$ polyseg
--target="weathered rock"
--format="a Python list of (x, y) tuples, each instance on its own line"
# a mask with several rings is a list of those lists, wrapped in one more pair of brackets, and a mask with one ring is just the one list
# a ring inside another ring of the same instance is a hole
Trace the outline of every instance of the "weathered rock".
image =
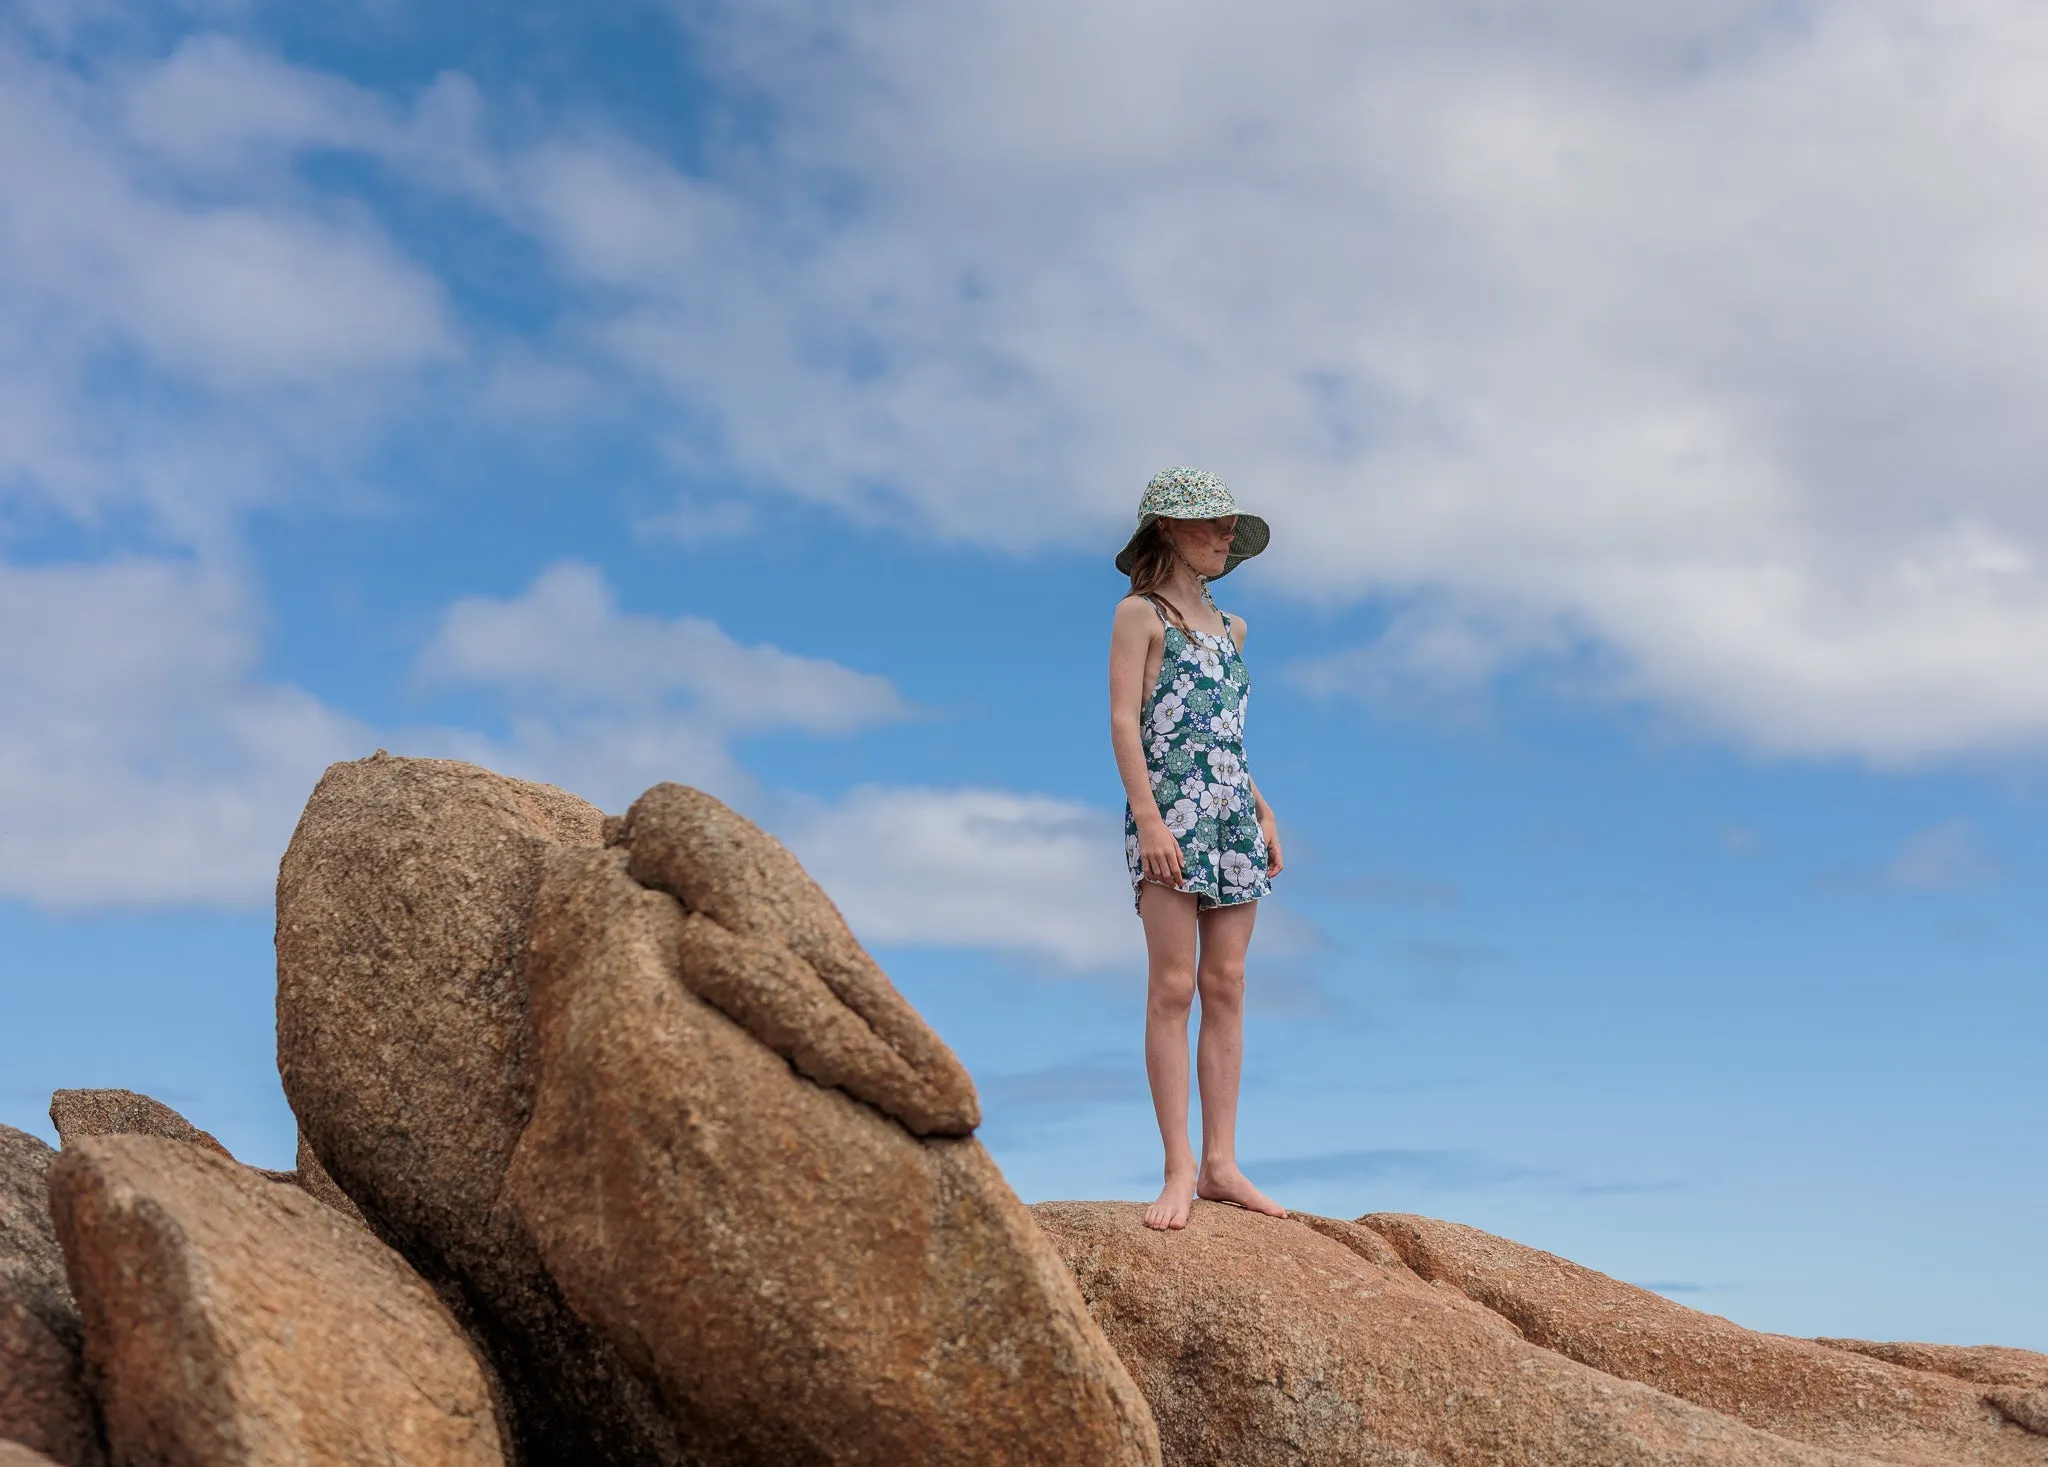
[(288, 1178), (316, 1199), (344, 1214), (359, 1224), (368, 1225), (360, 1210), (324, 1169), (301, 1133), (297, 1139), (296, 1169)]
[(1058, 1202), (1032, 1209), (1080, 1282), (1082, 1294), (1152, 1406), (1169, 1467), (1281, 1463), (1304, 1467), (1609, 1467), (1846, 1467), (1869, 1462), (1759, 1432), (1733, 1419), (1632, 1382), (1620, 1381), (1519, 1339), (1509, 1330), (1477, 1318), (1469, 1306), (1301, 1224), (1198, 1201), (1185, 1230), (1169, 1234), (1147, 1230), (1135, 1204)]
[(0, 1467), (61, 1467), (49, 1457), (17, 1442), (0, 1440)]
[(495, 1467), (505, 1460), (485, 1366), (446, 1308), (394, 1252), (310, 1196), (186, 1143), (118, 1134), (84, 1139), (67, 1148), (50, 1169), (51, 1208), (84, 1322), (86, 1356), (116, 1461), (166, 1467), (262, 1467), (285, 1462), (317, 1467), (370, 1467), (399, 1462), (425, 1467)]
[[(535, 913), (528, 980), (537, 1099), (506, 1186), (568, 1297), (651, 1382), (707, 1463), (1138, 1465), (1159, 1460), (1147, 1408), (1083, 1306), (1070, 1277), (975, 1140), (913, 1135), (944, 1115), (946, 1088), (956, 1122), (966, 1108), (950, 1070), (925, 1078), (938, 1040), (905, 1038), (915, 1014), (867, 994), (909, 1076), (874, 1088), (916, 1110), (914, 1123), (791, 1070), (805, 1039), (765, 1044), (749, 1022), (789, 994), (755, 1007), (745, 984), (817, 981), (751, 903), (684, 911), (675, 898), (636, 883), (625, 851), (561, 851), (552, 860)], [(636, 806), (627, 837), (674, 854), (690, 844), (670, 823), (703, 820), (723, 838), (675, 861), (666, 884), (701, 890), (678, 875), (723, 851), (759, 881), (761, 835), (735, 830), (738, 816), (671, 799)], [(728, 943), (784, 957), (736, 960), (716, 980), (722, 1002), (700, 998), (701, 961), (723, 962)], [(794, 999), (778, 1021), (837, 1007), (831, 993)], [(802, 894), (774, 891), (770, 910), (804, 912)], [(775, 879), (808, 881), (792, 863)]]
[(173, 1108), (149, 1096), (121, 1088), (96, 1089), (59, 1089), (53, 1093), (48, 1113), (65, 1147), (87, 1137), (121, 1134), (155, 1136), (196, 1145), (225, 1157), (232, 1153), (212, 1135), (191, 1123)]
[(629, 873), (642, 885), (672, 894), (694, 918), (681, 937), (683, 980), (698, 994), (813, 1080), (872, 1103), (919, 1135), (967, 1135), (979, 1124), (978, 1098), (965, 1070), (854, 939), (836, 908), (781, 844), (706, 793), (667, 782), (649, 789), (605, 838), (629, 851)]
[(106, 1460), (99, 1441), (94, 1410), (82, 1377), (82, 1325), (66, 1277), (47, 1202), (47, 1170), (56, 1153), (38, 1138), (0, 1124), (0, 1437), (54, 1459), (65, 1467), (98, 1467)]
[(1985, 1393), (1984, 1400), (2011, 1422), (2037, 1435), (2048, 1436), (2048, 1389), (2028, 1389), (2009, 1387), (1994, 1387)]
[(563, 1301), (516, 1213), (499, 1203), (505, 1172), (530, 1110), (521, 965), (532, 903), (545, 856), (562, 844), (596, 846), (604, 829), (601, 812), (565, 792), (452, 761), (393, 758), (379, 755), (330, 768), (313, 793), (280, 865), (277, 926), (279, 1067), (287, 1095), (320, 1165), (358, 1205), (376, 1233), (397, 1248), (463, 1317), (497, 1366), (519, 1455), (528, 1462), (668, 1463), (690, 1460), (648, 1391)]
[(2048, 1354), (2001, 1346), (1962, 1346), (1901, 1342), (1881, 1342), (1823, 1337), (1814, 1343), (1841, 1350), (1846, 1350), (1910, 1368), (1938, 1373), (1984, 1384), (2048, 1388)]
[[(49, 1113), (65, 1145), (92, 1135), (145, 1135), (187, 1142), (233, 1159), (225, 1145), (167, 1105), (147, 1095), (123, 1089), (75, 1089), (54, 1091)], [(251, 1168), (269, 1180), (295, 1185), (359, 1223), (365, 1222), (359, 1209), (322, 1169), (302, 1135), (298, 1137), (296, 1171)]]
[(1528, 1340), (1612, 1375), (1636, 1381), (1787, 1438), (1917, 1467), (1963, 1462), (2048, 1467), (2048, 1443), (2016, 1427), (1982, 1399), (1982, 1392), (1941, 1376), (1791, 1338), (1759, 1334), (1552, 1255), (1461, 1225), (1399, 1214), (1375, 1214), (1359, 1221), (1387, 1239), (1418, 1276), (1448, 1284), (1511, 1321)]

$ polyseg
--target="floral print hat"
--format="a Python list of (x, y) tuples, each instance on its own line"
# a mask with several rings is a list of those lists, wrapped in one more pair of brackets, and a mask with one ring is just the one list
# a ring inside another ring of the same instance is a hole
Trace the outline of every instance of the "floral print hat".
[(1237, 523), (1228, 558), (1219, 578), (1266, 549), (1271, 534), (1266, 520), (1240, 511), (1227, 485), (1215, 475), (1186, 466), (1175, 466), (1159, 472), (1148, 484), (1140, 502), (1136, 531), (1115, 560), (1117, 570), (1127, 575), (1131, 572), (1138, 538), (1155, 519), (1209, 519), (1237, 515)]

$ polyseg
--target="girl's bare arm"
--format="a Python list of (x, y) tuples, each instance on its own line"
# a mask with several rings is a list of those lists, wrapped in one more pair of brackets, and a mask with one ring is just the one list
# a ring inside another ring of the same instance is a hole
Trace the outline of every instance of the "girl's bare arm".
[(1111, 738), (1117, 766), (1138, 829), (1142, 866), (1148, 878), (1178, 887), (1182, 879), (1180, 848), (1160, 816), (1145, 762), (1141, 716), (1147, 691), (1142, 682), (1152, 648), (1164, 642), (1157, 612), (1142, 598), (1129, 597), (1119, 604), (1113, 625), (1110, 667)]

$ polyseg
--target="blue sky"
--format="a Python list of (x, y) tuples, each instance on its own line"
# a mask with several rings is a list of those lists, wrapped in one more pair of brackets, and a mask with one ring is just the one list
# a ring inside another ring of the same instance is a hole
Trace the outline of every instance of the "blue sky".
[(984, 1087), (989, 1146), (1026, 1198), (1146, 1195), (1157, 1161), (1136, 1044), (1141, 986), (1102, 701), (1114, 553), (1148, 474), (1173, 461), (1213, 467), (1274, 524), (1274, 549), (1218, 588), (1251, 625), (1252, 763), (1284, 823), (1291, 865), (1254, 941), (1243, 1157), (1284, 1201), (1330, 1213), (1414, 1210), (1498, 1230), (1763, 1329), (2048, 1347), (2043, 1118), (2043, 750), (2048, 732), (2048, 434), (2035, 401), (2048, 350), (2043, 22), (2025, 5), (1707, 3), (1667, 16), (1630, 5), (1156, 4), (611, 5), (101, 5), (17, 4), (0, 29), (0, 1119), (44, 1133), (51, 1087), (125, 1084), (173, 1102), (252, 1161), (286, 1166), (293, 1132), (272, 1064), (269, 882), (297, 811), (325, 762), (388, 746), (556, 781), (615, 810), (662, 777), (703, 784), (790, 841)]

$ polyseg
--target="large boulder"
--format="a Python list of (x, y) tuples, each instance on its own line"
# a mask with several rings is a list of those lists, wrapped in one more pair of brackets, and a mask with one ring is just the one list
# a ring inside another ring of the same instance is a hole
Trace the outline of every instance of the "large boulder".
[(501, 1467), (506, 1460), (485, 1366), (444, 1305), (394, 1252), (304, 1193), (188, 1143), (125, 1135), (85, 1139), (66, 1149), (50, 1168), (51, 1208), (84, 1324), (86, 1358), (116, 1461), (175, 1467), (257, 1467), (288, 1462), (310, 1467)]
[(34, 1136), (0, 1124), (0, 1439), (36, 1451), (66, 1467), (99, 1467), (106, 1459), (99, 1441), (94, 1410), (82, 1377), (82, 1323), (68, 1283), (49, 1211), (47, 1173), (55, 1152)]
[(310, 800), (279, 872), (279, 1069), (312, 1151), (378, 1230), (456, 1303), (500, 1366), (525, 1460), (628, 1463), (1156, 1461), (1146, 1409), (1023, 1212), (969, 1133), (979, 1116), (966, 1073), (854, 942), (836, 911), (779, 845), (708, 797), (667, 785), (611, 824), (574, 797), (453, 762), (379, 757), (331, 768)]
[(971, 1124), (972, 1093), (956, 1064), (859, 951), (808, 878), (770, 839), (703, 795), (668, 785), (643, 796), (617, 835), (625, 849), (555, 855), (537, 904), (528, 966), (536, 1100), (506, 1187), (568, 1297), (655, 1387), (708, 1463), (1087, 1465), (1109, 1467), (1159, 1461), (1149, 1413), (1052, 1250), (974, 1139), (917, 1133)]
[(1410, 1215), (1375, 1214), (1358, 1221), (1387, 1240), (1418, 1276), (1450, 1285), (1513, 1323), (1528, 1340), (1613, 1375), (1643, 1383), (1782, 1436), (1917, 1467), (1964, 1462), (2029, 1467), (2048, 1465), (2048, 1444), (1985, 1401), (1983, 1391), (1947, 1377), (1798, 1339), (1753, 1332), (1717, 1316), (1696, 1311), (1561, 1258), (1469, 1227)]
[(453, 761), (394, 758), (379, 754), (331, 767), (313, 792), (280, 865), (277, 905), (279, 1069), (312, 1155), (383, 1237), (439, 1289), (489, 1352), (502, 1380), (510, 1430), (527, 1462), (686, 1462), (682, 1443), (643, 1385), (563, 1301), (516, 1213), (500, 1203), (505, 1174), (531, 1105), (521, 970), (532, 903), (547, 854), (563, 846), (598, 846), (602, 812), (565, 792)]
[(1525, 1467), (1531, 1464), (1674, 1467), (1874, 1467), (1868, 1460), (1794, 1442), (1642, 1385), (1614, 1378), (1521, 1339), (1510, 1326), (1448, 1290), (1435, 1288), (1329, 1230), (1198, 1201), (1184, 1230), (1170, 1234), (1144, 1228), (1141, 1208), (1130, 1203), (1040, 1203), (1032, 1211), (1080, 1282), (1083, 1296), (1152, 1406), (1169, 1467), (1286, 1463), (1306, 1467)]

